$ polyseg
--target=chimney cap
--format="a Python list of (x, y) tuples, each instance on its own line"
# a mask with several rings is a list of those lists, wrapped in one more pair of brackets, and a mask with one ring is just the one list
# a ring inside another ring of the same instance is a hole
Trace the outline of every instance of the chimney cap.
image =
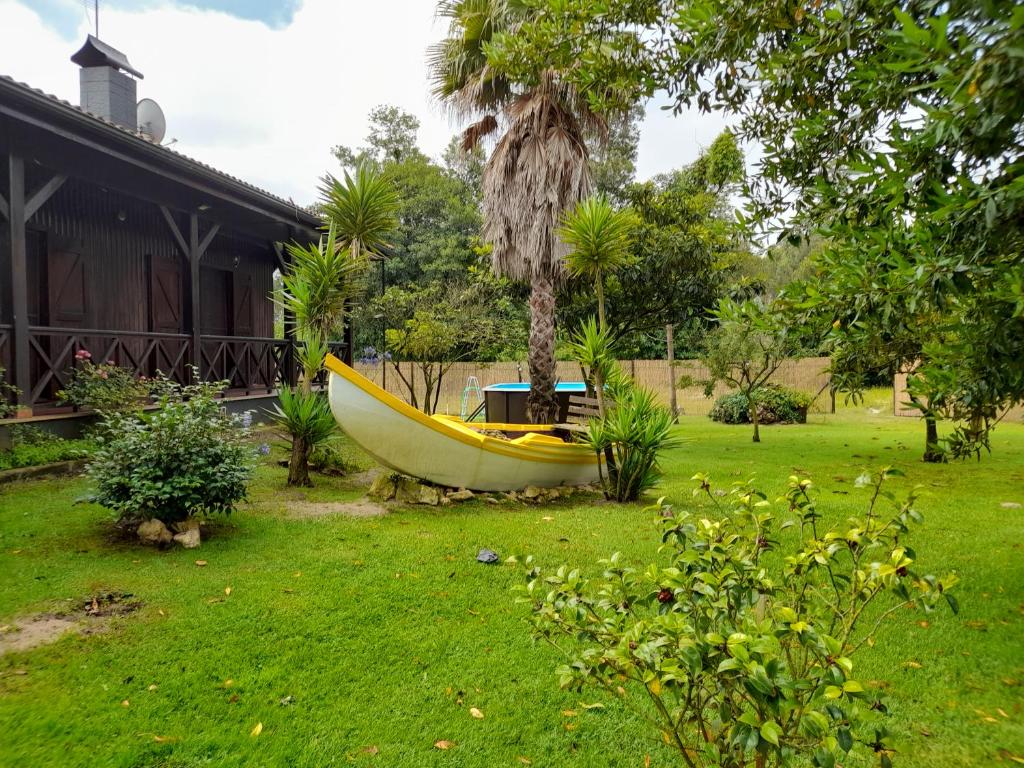
[(124, 71), (129, 74), (139, 79), (143, 79), (142, 73), (132, 67), (128, 61), (126, 55), (92, 35), (88, 35), (85, 43), (80, 50), (71, 57), (71, 61), (84, 68), (105, 66)]

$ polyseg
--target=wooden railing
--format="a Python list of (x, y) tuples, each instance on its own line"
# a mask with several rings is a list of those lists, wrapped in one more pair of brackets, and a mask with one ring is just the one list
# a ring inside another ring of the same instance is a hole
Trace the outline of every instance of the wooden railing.
[[(180, 383), (191, 381), (189, 366), (194, 363), (191, 335), (184, 334), (29, 326), (29, 354), (30, 386), (21, 399), (31, 407), (56, 405), (57, 393), (68, 384), (68, 375), (76, 364), (76, 355), (82, 350), (88, 351), (92, 362), (99, 363), (109, 362), (127, 368), (138, 376), (153, 376), (160, 373)], [(206, 381), (229, 381), (228, 395), (270, 393), (283, 384), (291, 386), (298, 382), (300, 374), (294, 342), (290, 340), (256, 337), (211, 336), (203, 335), (200, 342), (201, 373)], [(7, 381), (14, 383), (13, 328), (9, 325), (0, 325), (0, 366)], [(345, 346), (343, 342), (331, 342), (331, 352), (344, 358)], [(316, 383), (323, 383), (322, 373)]]
[(187, 368), (189, 362), (190, 336), (179, 334), (44, 327), (29, 327), (29, 359), (32, 385), (28, 400), (31, 405), (55, 401), (58, 391), (66, 385), (68, 375), (75, 363), (77, 353), (81, 350), (88, 351), (94, 363), (109, 362), (128, 369), (141, 376), (154, 376), (159, 372), (182, 384), (189, 379)]
[(269, 338), (218, 336), (201, 336), (203, 378), (210, 381), (229, 381), (229, 389), (242, 390), (247, 394), (274, 391), (281, 382), (293, 383), (295, 370), (293, 345), (291, 341)]

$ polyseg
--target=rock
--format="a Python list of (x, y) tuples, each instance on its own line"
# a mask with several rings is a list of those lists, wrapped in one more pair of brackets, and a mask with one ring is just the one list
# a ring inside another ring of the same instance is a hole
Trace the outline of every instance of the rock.
[(197, 526), (184, 531), (173, 536), (173, 540), (178, 543), (183, 547), (187, 549), (199, 548), (201, 542), (199, 526)]
[(1016, 502), (1002, 502), (1000, 505), (1001, 508), (1006, 509), (1014, 509), (1014, 510), (1023, 508), (1021, 504)]
[(522, 497), (526, 499), (534, 500), (540, 497), (542, 493), (541, 489), (535, 486), (527, 486), (522, 492)]
[(453, 503), (451, 498), (445, 495), (441, 495), (439, 499), (441, 506), (451, 505)]
[(492, 496), (486, 495), (478, 497), (485, 502), (494, 505), (500, 504), (498, 500)]
[(497, 553), (487, 548), (482, 548), (477, 555), (477, 561), (486, 564), (495, 564), (499, 563), (499, 557)]
[(461, 487), (458, 491), (450, 491), (447, 495), (448, 498), (455, 502), (473, 499), (475, 495), (473, 491)]
[(200, 520), (196, 517), (190, 517), (185, 520), (177, 522), (172, 524), (171, 528), (174, 533), (180, 534), (194, 529), (198, 531), (200, 527)]
[(421, 485), (419, 499), (419, 503), (433, 506), (437, 506), (440, 502), (442, 495), (441, 491), (435, 487), (425, 485)]
[(551, 488), (547, 489), (544, 495), (549, 500), (554, 500), (560, 498), (561, 494), (558, 488)]
[(415, 504), (420, 503), (420, 499), (422, 484), (413, 478), (402, 477), (398, 479), (395, 496), (395, 500), (401, 503)]
[(370, 498), (377, 501), (388, 501), (395, 498), (397, 490), (397, 483), (394, 477), (389, 474), (381, 474), (374, 479), (367, 495)]
[(171, 532), (161, 520), (155, 518), (145, 521), (138, 526), (137, 530), (137, 534), (141, 542), (148, 545), (161, 546), (168, 544), (172, 541), (172, 536)]
[(507, 500), (512, 502), (516, 502), (520, 500), (518, 494), (514, 491), (503, 493), (503, 497)]

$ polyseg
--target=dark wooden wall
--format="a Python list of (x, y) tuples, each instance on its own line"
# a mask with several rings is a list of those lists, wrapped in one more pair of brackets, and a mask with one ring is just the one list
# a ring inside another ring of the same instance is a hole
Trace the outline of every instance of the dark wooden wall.
[[(29, 222), (29, 311), (31, 324), (127, 331), (149, 331), (186, 332), (189, 319), (187, 308), (188, 266), (157, 206), (77, 179), (69, 179)], [(227, 331), (235, 336), (273, 336), (272, 276), (275, 265), (270, 245), (251, 241), (223, 227), (210, 245), (201, 264), (210, 295), (201, 295), (204, 318), (227, 317), (214, 328), (202, 328), (203, 335)], [(7, 281), (9, 258), (4, 241), (0, 238), (0, 322), (10, 322)], [(43, 168), (26, 168), (27, 188), (33, 189), (48, 177)], [(181, 303), (177, 317), (164, 305), (170, 297)], [(203, 232), (216, 220), (213, 210), (208, 216), (201, 214)], [(179, 216), (179, 227), (187, 233), (186, 216)], [(178, 272), (177, 297), (171, 287)]]

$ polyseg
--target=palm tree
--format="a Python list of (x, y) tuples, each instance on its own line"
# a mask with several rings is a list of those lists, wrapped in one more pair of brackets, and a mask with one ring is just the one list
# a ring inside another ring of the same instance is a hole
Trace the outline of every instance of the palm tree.
[(360, 166), (353, 176), (346, 172), (342, 182), (328, 175), (320, 186), (326, 234), (317, 245), (288, 244), (286, 248), (291, 259), (290, 267), (282, 277), (281, 289), (274, 300), (294, 316), (303, 376), (300, 390), (295, 393), (283, 393), (275, 420), (292, 436), (292, 454), (289, 466), (288, 485), (309, 485), (308, 458), (316, 444), (327, 439), (334, 427), (330, 410), (323, 396), (312, 391), (312, 382), (321, 369), (328, 350), (327, 342), (343, 323), (352, 300), (362, 292), (370, 255), (387, 246), (386, 237), (397, 225), (398, 197), (389, 178)]
[(607, 274), (631, 263), (632, 232), (636, 223), (636, 218), (631, 209), (615, 209), (605, 196), (601, 195), (583, 199), (565, 218), (558, 234), (571, 249), (565, 260), (568, 271), (575, 276), (588, 278), (593, 281), (597, 297), (599, 330), (607, 332), (604, 281)]
[(555, 395), (555, 288), (564, 273), (563, 259), (568, 249), (556, 232), (563, 213), (589, 194), (591, 185), (585, 136), (603, 133), (604, 124), (572, 86), (552, 71), (544, 71), (528, 81), (513, 80), (489, 64), (484, 47), (497, 33), (512, 33), (524, 19), (522, 7), (503, 0), (442, 0), (438, 14), (450, 20), (449, 36), (431, 49), (429, 56), (434, 95), (458, 115), (476, 119), (463, 133), (463, 148), (470, 150), (495, 131), (503, 131), (484, 169), (484, 238), (493, 245), (492, 262), (496, 274), (531, 283), (529, 361), (531, 385), (527, 408), (533, 422), (551, 422), (557, 419), (558, 405)]

